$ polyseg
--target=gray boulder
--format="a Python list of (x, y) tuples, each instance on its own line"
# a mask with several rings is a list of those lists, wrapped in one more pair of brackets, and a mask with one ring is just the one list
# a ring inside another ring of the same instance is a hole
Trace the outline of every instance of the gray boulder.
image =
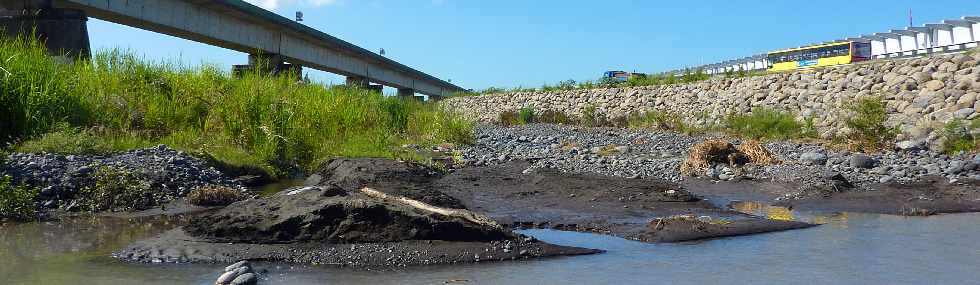
[(908, 151), (912, 151), (921, 150), (925, 148), (925, 142), (920, 140), (902, 140), (904, 141), (897, 142), (895, 146), (898, 150)]
[(825, 154), (817, 152), (808, 152), (800, 155), (799, 160), (803, 163), (807, 165), (823, 165), (827, 162), (827, 157)]
[(853, 154), (850, 158), (850, 166), (853, 168), (865, 169), (869, 169), (874, 167), (876, 163), (875, 159), (866, 155), (858, 153), (859, 154)]

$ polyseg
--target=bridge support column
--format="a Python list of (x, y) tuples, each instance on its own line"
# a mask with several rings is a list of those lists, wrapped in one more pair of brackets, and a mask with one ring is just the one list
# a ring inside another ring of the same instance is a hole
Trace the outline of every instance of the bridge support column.
[(410, 88), (398, 88), (397, 92), (397, 96), (403, 98), (413, 98), (415, 95), (415, 90)]
[(236, 76), (240, 76), (246, 72), (251, 71), (257, 71), (263, 74), (279, 75), (284, 74), (290, 75), (298, 79), (302, 77), (302, 66), (294, 64), (286, 63), (283, 57), (277, 54), (250, 54), (248, 57), (248, 65), (235, 65), (233, 68), (233, 72)]
[(346, 76), (346, 85), (351, 87), (355, 87), (368, 90), (374, 91), (380, 93), (383, 91), (383, 85), (371, 84), (369, 80), (365, 77), (361, 76)]
[(358, 76), (347, 76), (346, 79), (346, 85), (352, 87), (356, 87), (368, 89), (367, 88), (371, 85), (366, 77)]
[(70, 9), (60, 9), (51, 7), (50, 1), (10, 1), (18, 3), (0, 3), (0, 35), (7, 37), (28, 36), (34, 35), (44, 42), (46, 47), (50, 54), (58, 56), (66, 56), (72, 58), (86, 58), (90, 56), (90, 45), (87, 27), (87, 16), (83, 11)]

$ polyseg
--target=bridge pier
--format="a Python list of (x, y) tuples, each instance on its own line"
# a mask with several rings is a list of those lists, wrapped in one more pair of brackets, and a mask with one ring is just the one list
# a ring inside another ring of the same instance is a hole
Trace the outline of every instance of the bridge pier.
[(0, 5), (0, 35), (7, 37), (29, 36), (33, 33), (38, 39), (42, 41), (50, 54), (57, 56), (66, 56), (70, 58), (86, 58), (90, 56), (90, 45), (87, 27), (87, 17), (85, 12), (80, 10), (52, 8), (50, 1), (10, 1)]
[(302, 66), (288, 63), (286, 63), (283, 56), (276, 54), (248, 54), (248, 65), (233, 65), (233, 74), (240, 76), (246, 72), (250, 71), (257, 70), (261, 73), (274, 75), (287, 74), (297, 78), (302, 78)]
[(383, 85), (371, 84), (369, 80), (365, 77), (361, 76), (347, 76), (345, 82), (347, 86), (354, 87), (374, 91), (380, 93), (383, 91)]
[(410, 88), (398, 88), (397, 92), (397, 96), (400, 97), (411, 98), (415, 96), (415, 90)]

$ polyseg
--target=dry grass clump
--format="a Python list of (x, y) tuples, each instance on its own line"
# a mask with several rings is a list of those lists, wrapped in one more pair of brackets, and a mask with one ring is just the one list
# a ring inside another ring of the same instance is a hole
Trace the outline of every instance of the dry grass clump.
[(695, 145), (690, 150), (687, 158), (682, 164), (680, 169), (681, 173), (686, 174), (702, 173), (710, 167), (712, 162), (719, 163), (729, 163), (729, 154), (737, 153), (737, 149), (729, 142), (721, 139), (710, 139)]
[(681, 165), (680, 169), (681, 173), (688, 175), (694, 175), (699, 173), (703, 173), (710, 168), (712, 164), (723, 163), (733, 166), (737, 166), (749, 163), (764, 165), (778, 164), (780, 161), (758, 141), (752, 140), (744, 142), (737, 147), (725, 140), (721, 139), (710, 139), (695, 145), (690, 150), (687, 158)]
[(190, 192), (187, 197), (189, 203), (200, 206), (225, 206), (240, 200), (244, 197), (241, 192), (232, 188), (224, 186), (203, 186), (195, 189)]
[(761, 165), (771, 165), (780, 163), (780, 161), (763, 145), (757, 140), (749, 140), (739, 145), (737, 149), (739, 153), (743, 154), (753, 163)]

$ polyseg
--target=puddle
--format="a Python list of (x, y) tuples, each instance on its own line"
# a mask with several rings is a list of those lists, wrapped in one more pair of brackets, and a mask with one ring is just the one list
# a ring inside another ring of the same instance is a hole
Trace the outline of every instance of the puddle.
[(776, 206), (770, 205), (763, 203), (748, 201), (733, 201), (729, 203), (728, 207), (735, 211), (743, 213), (775, 220), (792, 221), (797, 221), (818, 224), (826, 224), (832, 222), (846, 222), (848, 216), (848, 212), (834, 213), (819, 213), (795, 211), (786, 207)]
[(303, 179), (287, 179), (252, 188), (253, 192), (254, 191), (263, 197), (272, 195), (289, 188), (303, 185), (305, 180)]

